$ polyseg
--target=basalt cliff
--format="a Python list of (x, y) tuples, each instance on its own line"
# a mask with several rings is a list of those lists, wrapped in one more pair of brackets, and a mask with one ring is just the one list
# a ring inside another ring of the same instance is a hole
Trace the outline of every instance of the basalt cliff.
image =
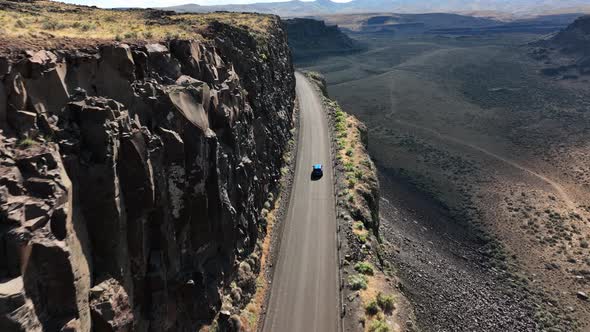
[(341, 31), (339, 27), (334, 25), (326, 25), (324, 21), (304, 18), (287, 19), (282, 21), (285, 29), (289, 37), (288, 41), (295, 61), (308, 60), (316, 59), (323, 56), (356, 52), (364, 49), (363, 45), (352, 39)]
[(16, 45), (3, 49), (0, 58), (0, 301), (0, 331), (194, 331), (215, 320), (221, 330), (240, 330), (239, 312), (255, 291), (259, 263), (260, 240), (265, 232), (263, 210), (276, 191), (283, 164), (283, 154), (292, 135), (295, 83), (289, 48), (278, 18), (268, 16), (269, 28), (263, 36), (250, 33), (247, 28), (215, 21), (208, 25), (199, 38), (170, 38), (153, 41), (84, 41), (68, 47), (20, 47)]

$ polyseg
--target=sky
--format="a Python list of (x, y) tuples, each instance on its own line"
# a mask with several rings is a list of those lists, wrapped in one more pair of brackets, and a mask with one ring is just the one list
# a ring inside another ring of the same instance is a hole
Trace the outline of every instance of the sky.
[[(276, 2), (277, 0), (127, 0), (123, 1), (111, 0), (60, 0), (64, 2), (83, 5), (93, 6), (92, 5), (104, 8), (123, 7), (138, 7), (142, 8), (153, 7), (164, 7), (190, 3), (202, 5), (238, 4), (242, 4), (258, 2)], [(351, 0), (331, 0), (335, 2), (347, 2)], [(287, 1), (285, 0), (278, 0), (281, 1)]]

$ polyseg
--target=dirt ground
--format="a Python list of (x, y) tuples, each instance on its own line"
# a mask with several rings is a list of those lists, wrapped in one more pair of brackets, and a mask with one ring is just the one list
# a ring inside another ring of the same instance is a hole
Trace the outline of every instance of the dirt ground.
[[(516, 331), (559, 329), (565, 331), (590, 329), (590, 303), (583, 298), (590, 290), (590, 163), (590, 120), (590, 85), (583, 76), (575, 82), (557, 81), (539, 74), (542, 65), (529, 57), (526, 44), (539, 36), (508, 34), (460, 37), (420, 36), (391, 38), (386, 36), (360, 35), (355, 36), (370, 45), (368, 52), (326, 59), (301, 65), (324, 73), (328, 80), (330, 94), (369, 126), (370, 151), (380, 169), (384, 199), (383, 234), (393, 245), (391, 259), (404, 280), (424, 330), (497, 331), (500, 326)], [(502, 298), (504, 290), (512, 295)]]

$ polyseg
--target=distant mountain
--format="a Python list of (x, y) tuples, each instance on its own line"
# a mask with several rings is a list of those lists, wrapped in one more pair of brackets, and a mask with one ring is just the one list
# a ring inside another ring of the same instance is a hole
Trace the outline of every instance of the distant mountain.
[(338, 3), (327, 0), (305, 1), (294, 0), (282, 2), (204, 6), (193, 4), (188, 4), (165, 8), (181, 12), (203, 12), (222, 11), (255, 12), (274, 14), (285, 17), (297, 17), (319, 15), (382, 12), (411, 13), (455, 12), (468, 13), (487, 13), (491, 12), (508, 13), (512, 15), (536, 15), (557, 12), (590, 12), (590, 4), (588, 0), (461, 0), (355, 0), (345, 3)]

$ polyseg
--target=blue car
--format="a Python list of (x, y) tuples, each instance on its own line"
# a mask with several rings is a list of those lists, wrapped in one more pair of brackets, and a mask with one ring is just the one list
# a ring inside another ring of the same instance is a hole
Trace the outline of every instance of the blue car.
[(323, 175), (323, 168), (322, 164), (316, 164), (312, 166), (312, 168), (311, 179), (314, 180), (320, 179)]

